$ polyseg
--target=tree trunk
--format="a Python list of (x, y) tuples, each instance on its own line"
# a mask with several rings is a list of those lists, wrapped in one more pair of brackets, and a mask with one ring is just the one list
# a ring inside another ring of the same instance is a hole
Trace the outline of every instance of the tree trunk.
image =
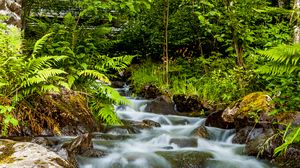
[(164, 78), (166, 83), (169, 84), (169, 65), (168, 44), (168, 34), (169, 18), (169, 0), (164, 0), (164, 35), (163, 52), (163, 62), (165, 67), (165, 71)]
[(300, 15), (300, 0), (295, 0), (294, 3), (294, 7), (293, 7), (295, 14), (296, 19), (296, 23), (294, 27), (294, 43), (297, 44), (295, 43), (300, 43), (300, 17), (299, 19)]
[(243, 48), (242, 44), (240, 44), (237, 36), (237, 32), (236, 34), (234, 28), (233, 31), (233, 41), (234, 45), (233, 43), (236, 52), (237, 58), (237, 60), (236, 61), (238, 66), (242, 66), (244, 65), (243, 56)]

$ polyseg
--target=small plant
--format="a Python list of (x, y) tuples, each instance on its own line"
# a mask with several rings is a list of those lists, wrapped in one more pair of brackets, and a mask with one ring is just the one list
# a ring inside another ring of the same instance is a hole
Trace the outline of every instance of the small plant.
[(18, 125), (18, 121), (16, 120), (12, 114), (12, 109), (13, 111), (14, 107), (5, 105), (0, 105), (0, 118), (2, 118), (2, 123), (0, 125), (2, 129), (1, 136), (6, 136), (8, 132), (8, 127), (9, 129), (10, 124), (14, 126), (17, 126)]
[(283, 144), (276, 148), (275, 148), (274, 152), (274, 156), (278, 155), (285, 154), (288, 147), (290, 145), (294, 143), (299, 143), (300, 141), (300, 126), (295, 127), (291, 127), (291, 124), (289, 124), (286, 129), (283, 135)]

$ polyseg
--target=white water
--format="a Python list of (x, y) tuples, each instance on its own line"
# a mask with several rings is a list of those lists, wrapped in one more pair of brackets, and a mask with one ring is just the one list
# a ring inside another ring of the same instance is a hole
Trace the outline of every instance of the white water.
[[(169, 115), (162, 115), (144, 112), (143, 110), (149, 101), (147, 100), (143, 100), (129, 99), (132, 103), (131, 107), (127, 106), (120, 107), (116, 107), (118, 116), (122, 119), (141, 121), (147, 119), (161, 123), (161, 127), (155, 127), (152, 129), (143, 129), (140, 134), (130, 135), (128, 139), (124, 140), (112, 140), (94, 139), (94, 147), (105, 151), (109, 153), (105, 158), (90, 158), (78, 157), (79, 165), (82, 168), (172, 168), (171, 164), (166, 159), (155, 153), (158, 151), (182, 151), (180, 152), (189, 151), (209, 152), (213, 155), (213, 159), (211, 159), (202, 167), (209, 168), (269, 168), (270, 166), (256, 159), (257, 158), (242, 155), (244, 145), (232, 144), (231, 141), (234, 135), (234, 130), (227, 130), (210, 127), (206, 127), (212, 140), (209, 140), (195, 137), (191, 135), (192, 131), (204, 124), (205, 119), (196, 117), (188, 117)], [(194, 142), (194, 145), (181, 146), (174, 143), (170, 143), (173, 138)]]

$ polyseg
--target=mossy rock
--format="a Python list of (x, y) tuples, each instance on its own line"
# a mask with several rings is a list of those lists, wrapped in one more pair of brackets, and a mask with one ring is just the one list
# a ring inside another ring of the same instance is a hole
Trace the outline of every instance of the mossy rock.
[(250, 122), (255, 122), (257, 123), (262, 119), (267, 121), (268, 115), (264, 115), (271, 111), (272, 107), (269, 102), (270, 102), (271, 98), (263, 92), (255, 92), (247, 95), (237, 102), (232, 106), (226, 108), (222, 114), (222, 118), (227, 122), (234, 122), (238, 120), (242, 120), (245, 125), (241, 126), (238, 127), (248, 126), (246, 125)]
[(73, 168), (74, 166), (55, 153), (51, 151), (40, 145), (34, 144), (35, 143), (23, 142), (17, 142), (9, 140), (0, 140), (0, 167), (13, 167), (11, 168), (18, 167), (44, 167), (67, 168)]
[(191, 151), (160, 151), (155, 153), (165, 158), (170, 163), (172, 168), (201, 168), (205, 167), (205, 162), (210, 159), (214, 157), (213, 156), (212, 154), (207, 152)]
[(102, 127), (94, 117), (87, 105), (87, 101), (84, 96), (79, 93), (68, 90), (63, 90), (59, 93), (50, 93), (42, 96), (34, 95), (23, 101), (19, 103), (15, 110), (13, 112), (14, 117), (19, 121), (19, 127), (10, 128), (8, 132), (8, 136), (50, 136), (59, 135), (74, 136), (89, 132), (100, 131)]
[(15, 142), (8, 140), (0, 140), (0, 164), (4, 164), (11, 163), (15, 161), (16, 160), (12, 157), (11, 156), (15, 151), (13, 147), (13, 146), (15, 143)]

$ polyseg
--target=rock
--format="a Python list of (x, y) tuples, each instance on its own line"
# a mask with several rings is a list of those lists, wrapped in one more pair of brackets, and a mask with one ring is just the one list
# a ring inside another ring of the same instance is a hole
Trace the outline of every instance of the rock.
[(56, 135), (69, 136), (74, 136), (89, 132), (95, 132), (101, 130), (101, 126), (90, 111), (84, 96), (78, 93), (72, 91), (66, 90), (62, 90), (61, 93), (52, 93), (42, 96), (35, 97), (30, 101), (30, 105), (27, 101), (20, 102), (18, 107), (13, 111), (15, 118), (19, 121), (19, 125), (13, 129), (10, 129), (8, 136), (52, 136)]
[(65, 160), (55, 153), (47, 149), (40, 145), (28, 142), (18, 142), (7, 140), (0, 140), (0, 168), (15, 168), (19, 167), (26, 168), (38, 167), (61, 168), (71, 168), (75, 167), (67, 161)]
[(141, 89), (140, 94), (143, 97), (147, 99), (154, 99), (161, 95), (162, 94), (160, 90), (154, 85), (150, 84), (151, 85), (146, 85)]
[(181, 95), (175, 95), (173, 96), (173, 100), (176, 106), (176, 110), (179, 112), (199, 112), (203, 110), (205, 110), (204, 109), (200, 100), (199, 101), (199, 97), (194, 95), (193, 96), (189, 96), (183, 95), (179, 94)]
[(256, 128), (251, 126), (247, 126), (243, 128), (237, 131), (237, 132), (233, 138), (232, 142), (235, 143), (240, 144), (244, 144), (256, 138), (261, 134), (262, 134), (264, 130), (262, 129), (264, 128)]
[(209, 134), (205, 126), (199, 126), (199, 127), (195, 129), (192, 133), (192, 135), (202, 138), (207, 139), (209, 139)]
[(213, 158), (212, 154), (206, 152), (192, 151), (174, 151), (170, 152), (166, 151), (160, 151), (155, 153), (163, 157), (168, 161), (170, 162), (172, 168), (204, 168), (206, 163), (205, 162)]
[(261, 158), (267, 159), (271, 159), (272, 158), (274, 149), (277, 147), (280, 141), (279, 139), (273, 138), (272, 139), (272, 135), (274, 135), (274, 131), (272, 129), (264, 130), (257, 129), (257, 133), (255, 135), (255, 130), (254, 130), (248, 135), (250, 136), (246, 143), (245, 150), (244, 152), (248, 155), (254, 156), (258, 156)]
[(276, 158), (275, 159), (275, 163), (277, 163), (278, 167), (283, 168), (300, 168), (300, 144), (293, 144), (288, 147), (288, 148), (285, 155), (282, 155)]
[(123, 88), (124, 86), (125, 84), (126, 86), (126, 82), (120, 81), (112, 81), (111, 83), (111, 87), (116, 88)]
[(106, 126), (103, 132), (106, 133), (121, 135), (128, 134), (135, 134), (140, 133), (140, 128), (135, 127), (129, 124), (126, 125), (126, 122), (125, 125), (120, 125), (110, 126)]
[(154, 127), (160, 127), (161, 125), (157, 122), (150, 120), (143, 120), (142, 122), (138, 121), (126, 120), (122, 120), (122, 122), (126, 125), (131, 126), (129, 127), (133, 127), (137, 129), (150, 129)]
[[(291, 126), (296, 126), (300, 125), (300, 112), (298, 111), (294, 112), (286, 112), (280, 113), (275, 116), (276, 117), (276, 121), (282, 125), (286, 125), (291, 124)], [(281, 128), (284, 129), (286, 128)]]
[(87, 157), (101, 157), (105, 156), (105, 153), (99, 150), (97, 150), (93, 149), (92, 136), (90, 133), (88, 133), (79, 136), (70, 142), (64, 144), (63, 147), (64, 148), (67, 150), (68, 155), (68, 159), (73, 165), (77, 165), (76, 156), (77, 155), (79, 155)]
[(5, 21), (7, 24), (17, 26), (19, 28), (23, 27), (22, 26), (21, 18), (22, 8), (20, 3), (16, 2), (13, 0), (1, 0), (0, 3), (0, 14), (8, 16), (8, 19)]
[(272, 108), (272, 107), (269, 103), (271, 99), (269, 96), (262, 92), (256, 92), (249, 94), (242, 98), (242, 100), (236, 103), (231, 107), (227, 107), (222, 114), (222, 117), (224, 121), (232, 123), (235, 123), (235, 128), (238, 130), (246, 126), (250, 126), (255, 125), (258, 123), (260, 124), (267, 125), (271, 123), (269, 120), (270, 118), (267, 114)]
[(141, 121), (146, 125), (150, 127), (161, 127), (160, 123), (150, 120), (146, 119), (146, 120)]
[(181, 148), (188, 147), (196, 147), (198, 146), (198, 142), (196, 138), (172, 138), (169, 143), (171, 144), (175, 144), (179, 147)]
[(205, 126), (209, 126), (214, 127), (225, 129), (230, 129), (234, 128), (234, 123), (228, 122), (227, 122), (222, 118), (222, 114), (223, 112), (221, 111), (217, 111), (219, 112), (214, 112), (208, 115), (208, 116), (205, 122)]
[(176, 114), (175, 109), (174, 111), (174, 106), (171, 100), (168, 96), (163, 96), (165, 95), (161, 96), (160, 96), (152, 101), (150, 104), (148, 104), (145, 110), (145, 111), (154, 113), (163, 114)]

